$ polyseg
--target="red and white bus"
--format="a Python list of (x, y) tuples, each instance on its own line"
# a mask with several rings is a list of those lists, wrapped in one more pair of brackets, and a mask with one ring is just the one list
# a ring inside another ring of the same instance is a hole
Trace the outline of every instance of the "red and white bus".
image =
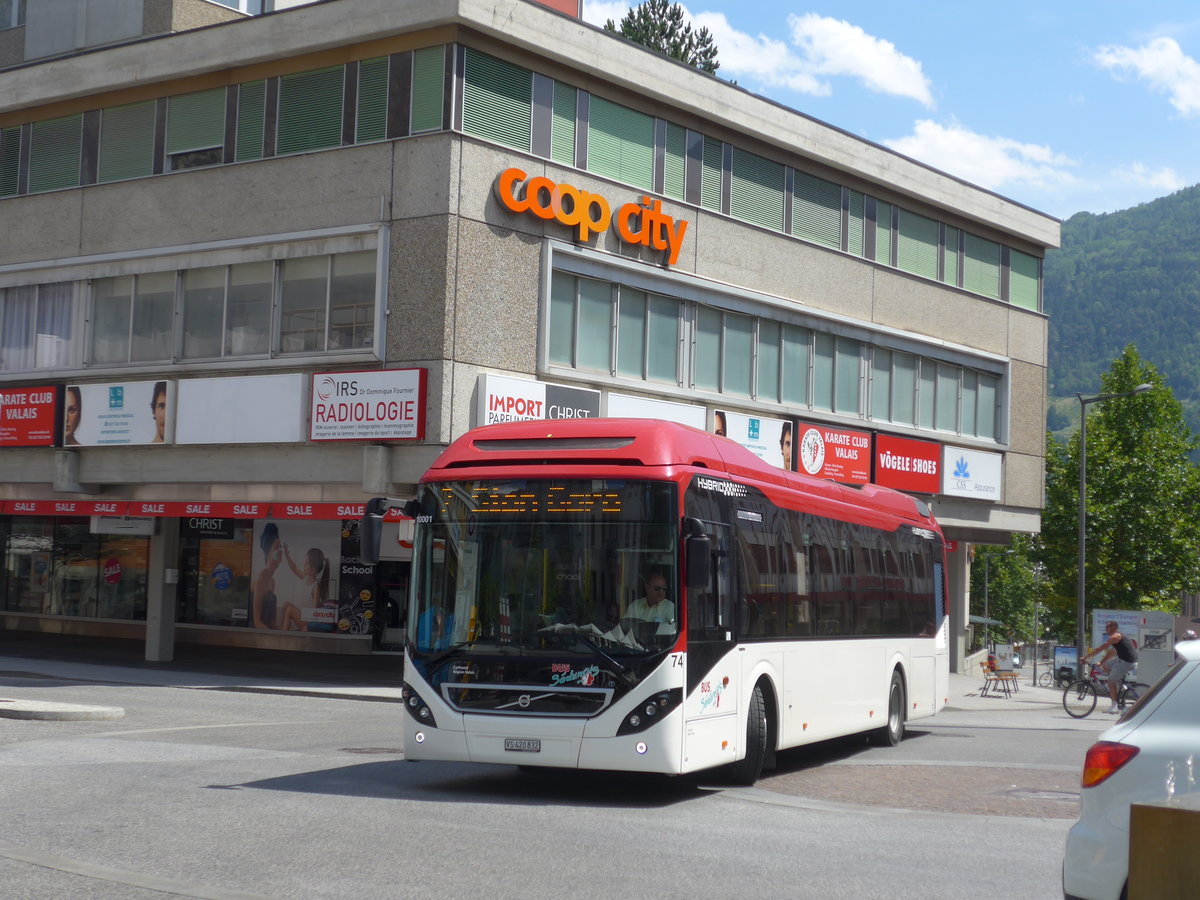
[(405, 758), (680, 774), (724, 765), (731, 780), (752, 784), (780, 749), (865, 731), (886, 745), (901, 740), (906, 721), (936, 714), (949, 692), (944, 537), (925, 504), (912, 496), (870, 485), (853, 488), (771, 467), (736, 443), (687, 426), (650, 420), (581, 419), (509, 423), (474, 429), (449, 446), (424, 475), (415, 501), (372, 500), (362, 525), (363, 559), (376, 558), (383, 512), (399, 504), (416, 519), (404, 682)]

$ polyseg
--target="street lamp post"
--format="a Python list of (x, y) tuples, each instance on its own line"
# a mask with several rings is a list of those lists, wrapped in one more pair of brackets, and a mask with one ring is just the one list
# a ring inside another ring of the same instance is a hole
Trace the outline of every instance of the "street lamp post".
[(1077, 392), (1076, 396), (1080, 405), (1080, 444), (1078, 526), (1077, 623), (1077, 669), (1079, 677), (1083, 677), (1083, 655), (1085, 651), (1085, 572), (1086, 550), (1086, 437), (1087, 405), (1112, 399), (1131, 396), (1145, 392), (1151, 389), (1154, 385), (1144, 383), (1129, 391), (1118, 393), (1102, 394), (1092, 397), (1085, 397)]

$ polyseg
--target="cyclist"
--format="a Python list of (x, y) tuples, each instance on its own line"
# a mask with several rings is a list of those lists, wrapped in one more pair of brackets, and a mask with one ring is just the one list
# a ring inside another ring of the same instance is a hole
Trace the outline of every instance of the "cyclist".
[(1108, 691), (1110, 695), (1111, 705), (1108, 711), (1111, 715), (1118, 713), (1118, 694), (1119, 688), (1126, 675), (1135, 668), (1138, 658), (1137, 650), (1133, 640), (1121, 633), (1117, 621), (1108, 621), (1105, 627), (1107, 638), (1097, 647), (1089, 650), (1082, 658), (1086, 661), (1095, 654), (1113, 650), (1117, 656), (1109, 663), (1108, 678)]

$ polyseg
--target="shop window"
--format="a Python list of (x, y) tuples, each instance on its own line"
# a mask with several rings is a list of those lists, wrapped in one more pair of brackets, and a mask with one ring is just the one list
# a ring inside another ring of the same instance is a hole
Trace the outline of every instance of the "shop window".
[(225, 626), (247, 626), (252, 574), (252, 520), (214, 519), (185, 519), (180, 521), (180, 582), (178, 592), (177, 620), (190, 624)]
[(5, 546), (5, 579), (4, 610), (14, 612), (49, 613), (53, 605), (51, 590), (53, 579), (53, 523), (51, 519), (36, 517), (13, 517)]

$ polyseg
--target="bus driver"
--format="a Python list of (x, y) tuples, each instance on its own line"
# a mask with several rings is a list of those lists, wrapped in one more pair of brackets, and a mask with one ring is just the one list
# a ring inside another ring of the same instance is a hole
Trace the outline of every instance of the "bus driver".
[(625, 612), (625, 617), (646, 622), (658, 623), (657, 634), (673, 634), (676, 629), (676, 617), (675, 604), (666, 597), (667, 585), (666, 577), (660, 569), (652, 569), (645, 576), (643, 580), (645, 591), (644, 596), (630, 603)]

